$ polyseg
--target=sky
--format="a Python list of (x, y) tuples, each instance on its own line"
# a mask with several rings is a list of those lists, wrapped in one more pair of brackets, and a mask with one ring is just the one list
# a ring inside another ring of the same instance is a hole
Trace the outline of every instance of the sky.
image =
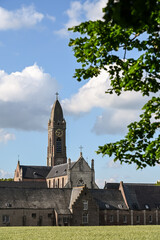
[[(139, 182), (154, 183), (160, 179), (159, 166), (149, 167), (143, 170), (136, 170), (136, 165), (122, 165), (107, 156), (103, 157), (95, 152), (99, 146), (110, 142), (114, 142), (123, 138), (127, 131), (127, 125), (132, 121), (137, 120), (146, 99), (138, 93), (130, 92), (126, 92), (118, 97), (114, 94), (110, 95), (105, 93), (109, 85), (109, 74), (103, 70), (98, 77), (79, 82), (73, 78), (75, 68), (79, 66), (74, 55), (72, 48), (68, 46), (69, 39), (76, 36), (67, 30), (68, 28), (79, 24), (83, 21), (102, 19), (103, 14), (102, 9), (106, 4), (106, 0), (72, 0), (44, 0), (0, 0), (0, 178), (4, 178), (13, 177), (18, 159), (22, 165), (46, 165), (47, 153), (47, 126), (52, 106), (56, 98), (54, 93), (59, 92), (59, 100), (63, 108), (64, 114), (67, 124), (67, 137), (66, 141), (67, 149), (67, 158), (71, 158), (72, 161), (76, 161), (80, 155), (80, 148), (81, 144), (83, 148), (83, 155), (87, 162), (91, 165), (91, 158), (95, 160), (96, 181), (99, 187), (104, 187), (104, 182)], [(131, 53), (136, 57), (137, 52)]]

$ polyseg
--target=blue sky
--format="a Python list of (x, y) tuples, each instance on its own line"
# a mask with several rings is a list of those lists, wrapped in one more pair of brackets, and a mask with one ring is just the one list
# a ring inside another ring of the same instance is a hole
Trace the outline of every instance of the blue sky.
[[(67, 124), (67, 157), (75, 161), (78, 159), (80, 150), (78, 146), (83, 145), (83, 155), (90, 165), (91, 158), (95, 159), (96, 179), (97, 183), (100, 187), (104, 187), (104, 181), (113, 182), (121, 181), (128, 182), (156, 182), (159, 178), (159, 166), (137, 171), (135, 165), (130, 166), (113, 163), (112, 159), (98, 155), (95, 152), (99, 146), (109, 142), (118, 140), (123, 137), (126, 132), (126, 126), (132, 121), (137, 120), (140, 113), (140, 109), (146, 100), (137, 93), (128, 93), (122, 94), (119, 98), (115, 95), (106, 95), (105, 91), (109, 85), (109, 77), (108, 73), (103, 71), (97, 78), (90, 79), (79, 83), (73, 78), (74, 70), (78, 65), (74, 56), (72, 49), (68, 47), (69, 39), (75, 36), (67, 31), (67, 28), (89, 19), (94, 20), (101, 19), (102, 15), (101, 7), (105, 6), (106, 1), (102, 0), (96, 1), (82, 0), (84, 1), (56, 0), (22, 0), (0, 0), (0, 102), (0, 177), (13, 177), (19, 155), (20, 163), (24, 165), (46, 165), (47, 143), (47, 125), (50, 115), (51, 107), (55, 100), (55, 93), (59, 91), (59, 99), (63, 107), (65, 117)], [(135, 57), (137, 53), (133, 53)]]

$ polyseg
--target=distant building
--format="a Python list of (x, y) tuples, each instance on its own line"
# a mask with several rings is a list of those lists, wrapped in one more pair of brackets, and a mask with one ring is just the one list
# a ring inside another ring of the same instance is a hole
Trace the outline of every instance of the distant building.
[(66, 124), (61, 106), (57, 98), (52, 108), (51, 115), (48, 124), (47, 166), (31, 166), (21, 165), (19, 161), (16, 168), (13, 182), (0, 182), (0, 226), (78, 226), (117, 225), (133, 225), (160, 224), (160, 186), (156, 186), (152, 184), (114, 183), (105, 183), (104, 189), (99, 189), (95, 181), (94, 160), (91, 160), (91, 168), (83, 157), (82, 152), (80, 152), (80, 156), (78, 160), (73, 162), (66, 157)]
[(14, 177), (14, 181), (35, 181), (42, 182), (46, 181), (49, 188), (69, 188), (78, 187), (86, 185), (89, 188), (98, 188), (95, 182), (94, 160), (91, 161), (91, 168), (88, 164), (83, 157), (81, 151), (79, 159), (75, 162), (71, 162), (71, 159), (69, 159), (67, 164), (66, 149), (66, 122), (63, 116), (63, 112), (60, 104), (57, 98), (51, 110), (51, 116), (48, 123), (48, 136), (47, 159), (47, 166), (29, 166), (21, 165), (19, 161), (16, 168)]

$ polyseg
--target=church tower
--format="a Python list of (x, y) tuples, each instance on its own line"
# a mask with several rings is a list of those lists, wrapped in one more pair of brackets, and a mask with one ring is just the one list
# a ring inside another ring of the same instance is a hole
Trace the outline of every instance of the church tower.
[(51, 116), (48, 123), (48, 138), (47, 157), (47, 166), (53, 166), (65, 163), (67, 162), (66, 151), (66, 123), (64, 118), (63, 117), (63, 113), (62, 108), (59, 102), (58, 97), (58, 92), (56, 95), (56, 100), (52, 108), (51, 112)]

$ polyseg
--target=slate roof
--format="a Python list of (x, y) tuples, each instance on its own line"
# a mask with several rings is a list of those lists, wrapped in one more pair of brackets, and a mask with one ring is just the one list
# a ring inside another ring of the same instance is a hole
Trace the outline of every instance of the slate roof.
[(126, 198), (130, 209), (136, 210), (149, 210), (160, 209), (160, 186), (157, 186), (153, 184), (139, 184), (127, 183), (123, 183), (123, 186)]
[(101, 211), (102, 210), (109, 210), (113, 209), (126, 210), (128, 209), (124, 201), (122, 196), (121, 191), (114, 189), (91, 189), (90, 191), (92, 195), (92, 196), (98, 205)]
[(51, 208), (56, 210), (58, 214), (70, 214), (70, 212), (68, 208), (70, 200), (71, 193), (71, 189), (48, 189), (20, 188), (0, 188), (0, 209), (6, 209), (4, 208), (14, 209), (12, 208), (21, 209), (49, 209)]
[(119, 189), (119, 185), (121, 184), (117, 183), (107, 183), (105, 182), (104, 190), (105, 189)]
[(32, 181), (17, 181), (19, 182), (13, 181), (0, 181), (0, 188), (47, 188), (47, 184), (46, 182)]
[(23, 173), (22, 177), (25, 179), (45, 179), (48, 174), (50, 171), (52, 167), (44, 166), (32, 166), (20, 165), (20, 168), (22, 168), (22, 175)]
[[(48, 175), (47, 174), (47, 179), (49, 178), (53, 178), (62, 176), (66, 176), (67, 175), (68, 163), (64, 163), (64, 164), (57, 165), (53, 167), (52, 168)], [(73, 166), (75, 163), (76, 162), (72, 162), (71, 165), (72, 168)]]

